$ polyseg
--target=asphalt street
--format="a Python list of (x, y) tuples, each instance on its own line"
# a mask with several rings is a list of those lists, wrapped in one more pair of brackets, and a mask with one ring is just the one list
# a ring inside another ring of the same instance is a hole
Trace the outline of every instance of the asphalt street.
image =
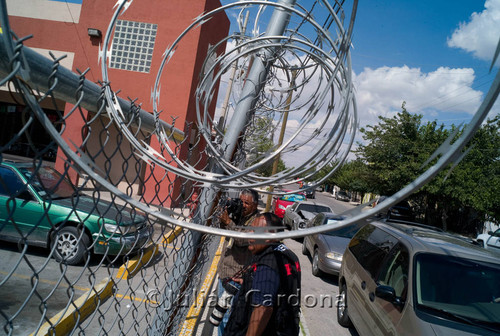
[[(312, 336), (332, 335), (347, 336), (357, 336), (358, 334), (354, 328), (348, 329), (343, 327), (338, 324), (336, 314), (336, 300), (338, 293), (338, 277), (331, 275), (324, 275), (321, 277), (317, 277), (312, 274), (311, 258), (302, 254), (302, 243), (298, 240), (288, 239), (284, 241), (288, 247), (292, 249), (299, 258), (301, 264), (302, 274), (302, 283), (301, 304), (305, 327), (304, 329)], [(356, 206), (347, 202), (338, 201), (333, 198), (331, 194), (324, 192), (316, 192), (316, 201), (330, 206), (337, 214)]]

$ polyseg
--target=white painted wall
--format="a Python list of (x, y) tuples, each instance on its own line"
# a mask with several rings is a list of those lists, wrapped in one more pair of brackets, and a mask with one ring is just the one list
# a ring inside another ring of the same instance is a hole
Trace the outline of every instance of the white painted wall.
[(56, 1), (42, 0), (6, 0), (7, 5), (8, 15), (38, 19), (42, 19), (55, 21), (79, 23), (81, 8), (81, 4), (55, 0)]

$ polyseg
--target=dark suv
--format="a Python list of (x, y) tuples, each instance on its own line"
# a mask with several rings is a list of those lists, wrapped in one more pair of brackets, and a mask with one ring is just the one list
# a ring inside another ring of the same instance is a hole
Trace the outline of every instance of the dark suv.
[(344, 253), (339, 278), (339, 301), (337, 307), (337, 316), (339, 324), (346, 327), (353, 325), (361, 335), (500, 335), (500, 255), (478, 247), (460, 237), (426, 227), (397, 223), (372, 222), (366, 225), (353, 237)]

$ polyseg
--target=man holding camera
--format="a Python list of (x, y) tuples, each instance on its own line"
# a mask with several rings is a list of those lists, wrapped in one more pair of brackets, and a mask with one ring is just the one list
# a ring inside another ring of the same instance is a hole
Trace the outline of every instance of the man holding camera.
[[(224, 292), (231, 292), (233, 288), (239, 288), (238, 284), (229, 279), (239, 272), (244, 266), (248, 265), (252, 257), (251, 253), (248, 249), (248, 243), (243, 240), (230, 238), (226, 241), (218, 268), (219, 281), (218, 292), (219, 298), (223, 297)], [(246, 189), (240, 192), (239, 199), (241, 203), (241, 215), (231, 214), (238, 219), (236, 224), (231, 218), (227, 209), (224, 210), (219, 218), (221, 226), (228, 229), (237, 229), (236, 226), (250, 226), (258, 213), (257, 207), (258, 205), (258, 193), (254, 190), (250, 189)], [(217, 315), (215, 319), (221, 319), (219, 327), (219, 335), (222, 335), (230, 313), (230, 311), (215, 311)], [(231, 302), (227, 302), (223, 308), (230, 307)]]

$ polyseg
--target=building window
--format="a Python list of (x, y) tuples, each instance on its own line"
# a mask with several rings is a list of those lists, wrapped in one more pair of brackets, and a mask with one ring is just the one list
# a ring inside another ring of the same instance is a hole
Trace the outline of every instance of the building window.
[(110, 68), (149, 73), (150, 69), (157, 29), (157, 24), (146, 23), (122, 20), (118, 20), (116, 25), (112, 43), (112, 47), (110, 64)]

